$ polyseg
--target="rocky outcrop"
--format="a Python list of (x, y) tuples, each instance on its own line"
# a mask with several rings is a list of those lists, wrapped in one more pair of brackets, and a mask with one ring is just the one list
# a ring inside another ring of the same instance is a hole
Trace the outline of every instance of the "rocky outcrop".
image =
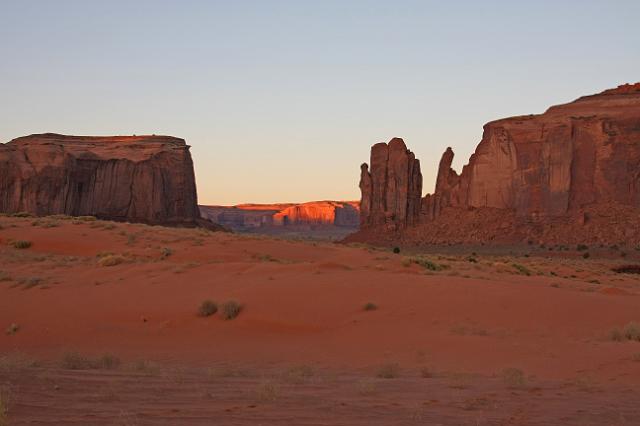
[[(463, 242), (467, 241), (541, 239), (558, 241), (591, 238), (595, 241), (607, 241), (611, 238), (623, 238), (628, 241), (640, 238), (640, 232), (616, 228), (638, 227), (637, 214), (640, 208), (640, 83), (605, 91), (599, 94), (580, 98), (568, 104), (551, 107), (543, 114), (514, 117), (491, 122), (485, 125), (482, 140), (459, 175), (452, 169), (453, 151), (448, 147), (441, 159), (434, 192), (423, 197), (417, 228), (403, 233), (403, 237), (426, 243), (446, 241), (449, 233), (449, 241)], [(385, 223), (392, 216), (398, 225), (402, 225), (402, 212), (382, 204), (387, 199), (381, 194), (389, 188), (383, 149), (377, 144), (372, 148), (372, 173), (363, 166), (361, 182), (363, 210), (367, 207), (372, 210), (362, 223), (381, 232), (388, 232)], [(590, 221), (599, 223), (602, 232), (584, 228)], [(612, 220), (594, 220), (600, 216), (609, 218), (612, 211), (621, 215)], [(377, 167), (373, 171), (374, 151)], [(580, 236), (580, 225), (586, 231)], [(579, 225), (577, 234), (575, 224)]]
[(26, 211), (38, 215), (64, 214), (76, 216), (91, 215), (105, 219), (174, 225), (190, 225), (200, 221), (197, 199), (193, 165), (188, 145), (181, 139), (164, 136), (126, 136), (104, 137), (68, 136), (53, 134), (42, 134), (22, 137), (0, 145), (0, 212)]
[(272, 232), (275, 228), (296, 227), (340, 227), (354, 229), (358, 227), (359, 219), (358, 202), (342, 201), (318, 201), (298, 204), (247, 204), (235, 206), (200, 206), (201, 214), (213, 221), (238, 231), (244, 231), (269, 228)]
[(361, 166), (361, 174), (360, 187), (362, 195), (360, 206), (360, 222), (361, 228), (383, 227), (390, 230), (400, 229), (418, 223), (421, 209), (422, 176), (420, 170), (420, 164), (412, 152), (407, 149), (403, 140), (399, 138), (394, 138), (388, 143), (378, 143), (371, 148), (370, 168), (366, 163)]

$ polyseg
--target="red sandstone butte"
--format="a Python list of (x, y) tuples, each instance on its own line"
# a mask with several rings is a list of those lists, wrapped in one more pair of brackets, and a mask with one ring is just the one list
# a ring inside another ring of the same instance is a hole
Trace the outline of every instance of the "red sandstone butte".
[(67, 136), (55, 134), (38, 134), (15, 139), (5, 144), (0, 144), (0, 211), (9, 213), (25, 211), (38, 215), (64, 214), (76, 216), (91, 215), (104, 219), (119, 220), (157, 224), (194, 224), (200, 220), (193, 166), (189, 148), (183, 139), (165, 136), (119, 136), (107, 137)]
[[(362, 165), (361, 187), (362, 223), (363, 232), (351, 239), (375, 239), (372, 235), (387, 233), (387, 239), (421, 243), (507, 241), (517, 241), (529, 238), (552, 241), (640, 242), (640, 84), (625, 85), (595, 95), (582, 97), (571, 103), (551, 107), (544, 114), (513, 117), (491, 122), (485, 125), (482, 140), (459, 175), (451, 167), (454, 154), (449, 147), (441, 158), (434, 193), (426, 195), (421, 202), (421, 213), (417, 216), (413, 213), (413, 199), (422, 182), (413, 181), (418, 175), (409, 164), (416, 161), (400, 139), (394, 139), (388, 144), (375, 144), (371, 151), (371, 170)], [(396, 229), (402, 231), (390, 236), (388, 232)]]

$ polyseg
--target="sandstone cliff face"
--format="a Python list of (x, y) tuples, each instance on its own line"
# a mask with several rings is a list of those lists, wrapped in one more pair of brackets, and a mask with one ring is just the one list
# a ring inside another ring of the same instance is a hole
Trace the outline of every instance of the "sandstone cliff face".
[[(640, 238), (640, 233), (628, 228), (638, 229), (637, 214), (640, 203), (640, 83), (633, 85), (625, 85), (563, 105), (551, 107), (543, 114), (507, 118), (486, 124), (481, 142), (460, 175), (452, 169), (453, 151), (449, 147), (441, 158), (434, 192), (422, 198), (420, 215), (411, 221), (404, 219), (403, 211), (388, 201), (386, 194), (398, 189), (409, 198), (414, 195), (408, 187), (389, 182), (388, 164), (390, 157), (379, 144), (372, 147), (371, 174), (363, 164), (361, 179), (362, 200), (363, 228), (385, 232), (391, 228), (386, 225), (391, 220), (399, 230), (406, 224), (419, 225), (401, 236), (424, 243), (530, 239), (535, 238), (559, 241), (587, 238), (603, 242), (616, 237), (628, 241)], [(585, 226), (590, 221), (599, 224), (600, 230)], [(621, 216), (611, 219), (611, 212), (615, 212)], [(583, 227), (576, 230), (575, 223)]]
[(403, 139), (395, 138), (388, 143), (379, 143), (373, 146), (371, 152), (370, 168), (366, 163), (361, 166), (361, 174), (360, 187), (362, 195), (360, 206), (360, 220), (361, 228), (377, 227), (381, 226), (388, 229), (399, 229), (418, 223), (421, 208), (422, 176), (420, 170), (420, 164), (412, 152), (407, 149)]
[(278, 204), (262, 205), (250, 204), (226, 207), (222, 206), (200, 206), (203, 215), (218, 223), (239, 231), (244, 231), (259, 228), (268, 228), (310, 226), (334, 226), (354, 229), (358, 227), (359, 219), (358, 202), (345, 201), (318, 201), (298, 204)]
[(552, 107), (545, 114), (509, 118), (485, 124), (482, 141), (459, 176), (450, 168), (453, 153), (449, 148), (441, 160), (435, 194), (425, 198), (424, 213), (431, 219), (437, 217), (442, 208), (449, 206), (474, 207), (488, 207), (513, 210), (520, 217), (554, 217), (595, 204), (610, 203), (640, 207), (640, 83), (606, 91), (598, 95), (583, 97), (569, 104)]
[(52, 134), (42, 134), (19, 138), (5, 144), (0, 144), (0, 212), (26, 211), (38, 215), (62, 214), (75, 215), (92, 215), (103, 219), (122, 220), (160, 224), (191, 224), (199, 220), (193, 165), (189, 149), (184, 140), (165, 136), (128, 136), (106, 137), (67, 136)]

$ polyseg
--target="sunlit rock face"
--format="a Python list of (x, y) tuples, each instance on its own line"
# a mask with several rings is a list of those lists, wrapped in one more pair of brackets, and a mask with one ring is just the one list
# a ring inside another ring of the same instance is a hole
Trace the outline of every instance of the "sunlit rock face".
[[(419, 225), (422, 231), (402, 232), (424, 242), (435, 241), (430, 235), (438, 234), (438, 242), (446, 241), (446, 233), (452, 237), (448, 241), (468, 241), (463, 233), (480, 235), (472, 241), (539, 237), (560, 240), (571, 238), (568, 225), (575, 223), (585, 226), (598, 215), (590, 214), (588, 210), (618, 212), (624, 216), (601, 223), (607, 230), (586, 229), (591, 239), (599, 241), (614, 238), (633, 239), (634, 232), (622, 228), (629, 227), (638, 228), (638, 219), (633, 219), (633, 209), (640, 208), (640, 84), (626, 85), (594, 95), (582, 97), (571, 103), (551, 107), (544, 114), (513, 117), (491, 122), (485, 125), (482, 140), (459, 175), (451, 167), (455, 153), (449, 147), (441, 157), (434, 193), (424, 196), (419, 215), (414, 210), (415, 189), (421, 188), (422, 180), (413, 155), (399, 138), (387, 144), (377, 144), (372, 147), (370, 166), (361, 166), (361, 221), (363, 230), (386, 232)], [(481, 229), (465, 228), (463, 216), (476, 218)], [(454, 216), (458, 222), (449, 224)], [(556, 230), (550, 230), (555, 222)]]
[(380, 226), (391, 229), (400, 229), (418, 223), (420, 212), (420, 201), (422, 189), (422, 176), (420, 172), (420, 164), (412, 152), (407, 149), (403, 139), (395, 138), (388, 143), (378, 143), (372, 147), (371, 152), (370, 165), (365, 164), (361, 165), (361, 174), (360, 187), (362, 196), (360, 206), (360, 222), (362, 228), (367, 228)]
[(125, 136), (103, 137), (71, 136), (52, 134), (41, 134), (18, 138), (0, 146), (0, 212), (26, 211), (38, 215), (62, 214), (75, 215), (92, 215), (100, 218), (160, 224), (192, 224), (201, 218), (198, 209), (193, 165), (188, 145), (182, 139), (165, 136)]

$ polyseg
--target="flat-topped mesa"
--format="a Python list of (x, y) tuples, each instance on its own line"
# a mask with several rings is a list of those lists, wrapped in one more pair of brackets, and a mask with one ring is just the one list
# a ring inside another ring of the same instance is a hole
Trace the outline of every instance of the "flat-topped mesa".
[(360, 187), (362, 195), (360, 210), (360, 218), (361, 228), (382, 226), (388, 229), (399, 229), (418, 223), (420, 213), (422, 185), (422, 176), (420, 170), (420, 164), (412, 152), (407, 149), (403, 140), (399, 138), (394, 138), (388, 143), (379, 143), (373, 146), (371, 150), (370, 168), (366, 163), (361, 166), (361, 174)]
[(52, 134), (41, 134), (18, 138), (0, 146), (0, 211), (10, 213), (24, 211), (39, 215), (64, 214), (76, 216), (89, 215), (104, 219), (174, 225), (191, 225), (200, 222), (193, 165), (188, 145), (182, 139), (165, 136), (119, 136), (105, 137), (71, 136)]

